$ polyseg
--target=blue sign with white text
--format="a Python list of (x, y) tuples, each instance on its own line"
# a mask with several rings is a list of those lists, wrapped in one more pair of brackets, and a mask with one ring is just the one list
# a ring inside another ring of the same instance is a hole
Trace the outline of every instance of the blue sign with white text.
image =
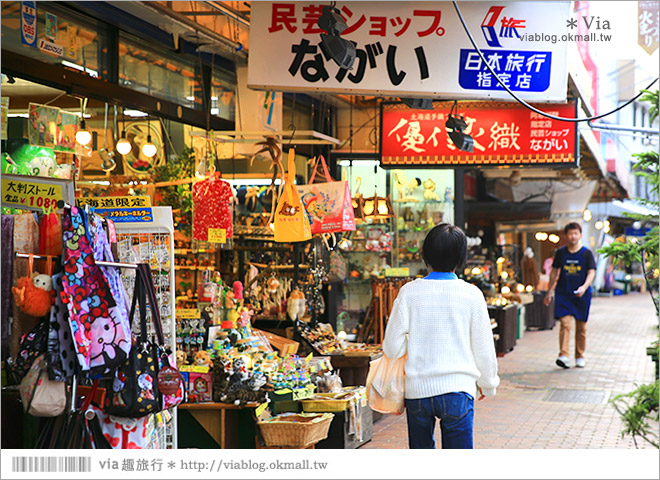
[[(499, 50), (482, 50), (483, 55), (487, 62), (500, 79), (513, 91), (530, 92), (542, 92), (548, 90), (550, 83), (552, 56), (552, 52)], [(462, 88), (477, 90), (503, 90), (503, 88), (484, 63), (476, 50), (466, 49), (460, 49), (459, 83)]]
[(26, 45), (36, 47), (37, 33), (37, 12), (36, 1), (23, 1), (21, 4), (21, 42)]
[(95, 213), (101, 216), (109, 219), (116, 223), (146, 223), (153, 222), (153, 216), (152, 209), (148, 207), (142, 208), (123, 208), (95, 209)]

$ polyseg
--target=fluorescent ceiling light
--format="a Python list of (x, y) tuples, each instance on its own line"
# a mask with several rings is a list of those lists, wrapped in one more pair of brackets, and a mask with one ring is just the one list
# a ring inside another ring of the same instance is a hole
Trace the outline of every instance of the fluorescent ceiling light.
[(8, 116), (10, 118), (18, 118), (16, 117), (25, 118), (29, 118), (29, 114), (27, 113), (8, 113), (7, 117)]
[(211, 108), (210, 111), (211, 114), (214, 115), (218, 115), (219, 113), (219, 109), (217, 108)]
[(195, 99), (195, 97), (193, 96), (186, 96), (186, 100), (190, 101), (194, 101)]
[[(379, 166), (381, 161), (376, 160), (352, 160), (352, 166), (368, 167)], [(339, 163), (340, 166), (345, 167), (351, 166), (351, 160), (340, 160)]]
[(132, 117), (147, 117), (148, 115), (147, 113), (137, 110), (127, 109), (129, 110), (124, 110), (124, 114), (127, 116)]
[[(262, 186), (266, 186), (271, 185), (271, 180), (266, 178), (255, 178), (249, 179), (251, 178), (241, 179), (230, 179), (222, 178), (227, 182), (232, 185), (239, 185)], [(280, 185), (282, 180), (278, 178), (274, 181), (276, 185)]]
[(68, 67), (87, 73), (91, 76), (97, 78), (98, 78), (98, 71), (88, 68), (82, 66), (71, 62), (66, 60), (62, 60), (61, 64)]

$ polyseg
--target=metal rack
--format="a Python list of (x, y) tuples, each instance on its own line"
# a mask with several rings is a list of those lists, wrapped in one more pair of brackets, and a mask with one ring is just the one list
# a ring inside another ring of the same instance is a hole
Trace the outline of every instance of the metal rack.
[[(153, 218), (152, 222), (128, 222), (115, 224), (120, 261), (128, 264), (149, 263), (151, 268), (161, 317), (166, 345), (174, 352), (176, 348), (176, 328), (174, 250), (174, 231), (171, 207), (152, 207)], [(177, 411), (174, 407), (171, 419), (165, 419), (161, 414), (162, 423), (155, 418), (154, 433), (148, 448), (177, 448)], [(127, 292), (131, 295), (134, 290), (135, 274), (128, 271), (122, 278)], [(136, 333), (140, 326), (134, 324), (132, 328)], [(153, 329), (152, 323), (148, 321), (149, 329)]]

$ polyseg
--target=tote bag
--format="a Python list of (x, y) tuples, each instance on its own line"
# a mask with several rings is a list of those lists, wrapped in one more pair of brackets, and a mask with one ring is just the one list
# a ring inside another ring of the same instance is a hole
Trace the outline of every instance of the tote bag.
[(295, 155), (294, 149), (290, 149), (288, 157), (288, 171), (285, 177), (285, 183), (283, 187), (283, 191), (277, 205), (274, 221), (274, 238), (276, 242), (299, 242), (311, 239), (310, 223), (299, 195), (294, 183), (296, 172), (294, 159)]
[[(330, 175), (324, 156), (319, 156), (309, 180), (309, 184), (296, 187), (309, 219), (312, 234), (329, 233), (347, 231), (355, 231), (356, 225), (349, 185), (347, 181), (334, 181)], [(319, 164), (324, 169), (325, 183), (314, 184)]]

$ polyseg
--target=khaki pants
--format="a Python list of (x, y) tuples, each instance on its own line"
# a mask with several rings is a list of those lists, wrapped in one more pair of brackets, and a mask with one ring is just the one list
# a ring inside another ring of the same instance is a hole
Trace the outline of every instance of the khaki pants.
[(584, 358), (584, 354), (586, 349), (586, 338), (587, 322), (575, 320), (573, 316), (565, 316), (560, 319), (559, 343), (560, 349), (560, 356), (569, 357), (570, 339), (570, 332), (573, 321), (575, 321), (576, 330), (575, 339), (575, 358)]

